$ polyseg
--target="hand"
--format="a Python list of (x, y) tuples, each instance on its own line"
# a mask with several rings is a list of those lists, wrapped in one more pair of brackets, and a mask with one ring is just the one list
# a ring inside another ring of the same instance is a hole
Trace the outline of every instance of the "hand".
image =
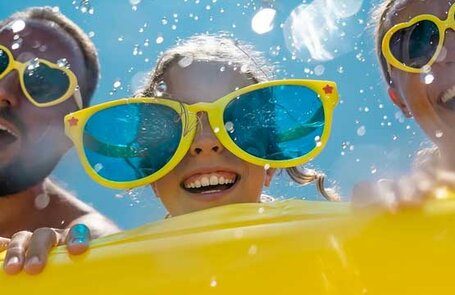
[(353, 207), (357, 209), (374, 206), (378, 207), (382, 207), (391, 212), (396, 212), (405, 208), (413, 208), (420, 207), (429, 196), (435, 184), (435, 180), (422, 173), (415, 173), (408, 176), (404, 176), (396, 180), (386, 179), (381, 179), (375, 183), (365, 182), (361, 182), (354, 186), (351, 199)]
[(68, 229), (64, 229), (42, 228), (38, 229), (33, 232), (23, 231), (14, 234), (10, 240), (4, 239), (0, 239), (0, 251), (7, 242), (7, 251), (3, 266), (6, 273), (11, 275), (19, 273), (22, 269), (29, 274), (37, 274), (41, 272), (47, 262), (48, 254), (51, 249), (57, 246), (67, 244), (67, 249), (70, 254), (78, 255), (84, 252), (88, 249), (90, 237), (90, 231), (87, 226), (81, 224), (77, 224)]

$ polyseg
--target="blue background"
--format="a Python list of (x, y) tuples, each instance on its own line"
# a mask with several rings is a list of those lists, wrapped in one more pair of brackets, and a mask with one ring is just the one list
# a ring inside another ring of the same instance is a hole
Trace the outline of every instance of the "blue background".
[[(331, 138), (325, 150), (308, 166), (324, 171), (332, 184), (337, 186), (345, 199), (349, 199), (352, 186), (360, 180), (369, 180), (399, 175), (408, 169), (415, 151), (428, 144), (420, 130), (412, 120), (405, 120), (388, 99), (375, 54), (370, 13), (377, 1), (347, 0), (336, 0), (331, 3), (346, 4), (348, 8), (355, 4), (361, 5), (361, 9), (351, 17), (337, 20), (336, 24), (344, 28), (346, 38), (329, 40), (328, 49), (343, 45), (343, 53), (328, 61), (309, 60), (307, 54), (302, 50), (295, 59), (286, 45), (283, 25), (294, 9), (303, 3), (311, 4), (312, 1), (284, 0), (280, 1), (174, 0), (166, 1), (144, 0), (110, 0), (74, 1), (18, 0), (0, 2), (0, 19), (26, 7), (43, 5), (56, 6), (91, 36), (99, 51), (102, 77), (91, 104), (129, 96), (139, 85), (145, 74), (152, 68), (159, 53), (175, 43), (179, 39), (203, 32), (215, 33), (221, 31), (233, 33), (234, 37), (252, 43), (259, 50), (265, 52), (267, 58), (279, 67), (278, 78), (307, 78), (333, 80), (338, 83), (341, 101), (335, 112)], [(148, 186), (130, 191), (118, 191), (107, 189), (95, 183), (86, 175), (78, 161), (75, 151), (71, 149), (54, 172), (54, 177), (64, 187), (111, 218), (123, 228), (129, 228), (164, 217), (165, 211)], [(278, 197), (291, 198), (321, 199), (314, 185), (298, 188), (284, 173), (275, 178), (272, 187), (265, 192)], [(259, 10), (268, 7), (276, 10), (272, 31), (260, 35), (252, 29), (252, 19)], [(315, 22), (326, 16), (325, 11), (318, 10)], [(121, 87), (114, 88), (115, 81), (120, 81)], [(313, 31), (323, 28), (316, 25)], [(330, 6), (330, 0), (324, 0), (326, 4)], [(327, 22), (333, 21), (329, 16)]]

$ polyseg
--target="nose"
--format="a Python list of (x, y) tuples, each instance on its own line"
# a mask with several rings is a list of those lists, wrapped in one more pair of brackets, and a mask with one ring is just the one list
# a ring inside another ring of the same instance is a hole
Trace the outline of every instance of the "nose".
[(212, 130), (208, 120), (207, 116), (204, 112), (203, 114), (198, 114), (199, 118), (199, 124), (197, 132), (194, 140), (190, 148), (190, 154), (193, 156), (211, 155), (221, 153), (224, 149), (223, 145), (221, 144), (216, 136)]
[(17, 97), (23, 93), (21, 89), (19, 80), (16, 71), (12, 71), (0, 80), (0, 108), (11, 107), (17, 107), (19, 103), (19, 97)]

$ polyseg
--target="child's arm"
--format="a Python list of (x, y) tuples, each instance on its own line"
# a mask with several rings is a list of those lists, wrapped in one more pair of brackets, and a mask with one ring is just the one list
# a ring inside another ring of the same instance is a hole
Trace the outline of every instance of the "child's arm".
[(12, 275), (18, 273), (23, 269), (30, 274), (36, 274), (42, 271), (47, 261), (49, 251), (53, 248), (60, 245), (66, 244), (69, 253), (75, 255), (81, 254), (88, 249), (89, 243), (91, 237), (89, 228), (82, 224), (77, 224), (68, 229), (64, 229), (42, 228), (38, 229), (33, 232), (23, 231), (14, 234), (10, 240), (2, 238), (0, 238), (0, 251), (7, 250), (3, 266), (6, 273)]

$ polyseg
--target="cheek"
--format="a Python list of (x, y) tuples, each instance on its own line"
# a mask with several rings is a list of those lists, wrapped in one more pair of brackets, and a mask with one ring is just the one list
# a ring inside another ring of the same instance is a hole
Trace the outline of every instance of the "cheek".
[(252, 195), (252, 197), (255, 196), (259, 196), (262, 191), (264, 184), (266, 173), (266, 172), (263, 167), (248, 164), (248, 173), (246, 179), (244, 179), (246, 185), (248, 190)]

